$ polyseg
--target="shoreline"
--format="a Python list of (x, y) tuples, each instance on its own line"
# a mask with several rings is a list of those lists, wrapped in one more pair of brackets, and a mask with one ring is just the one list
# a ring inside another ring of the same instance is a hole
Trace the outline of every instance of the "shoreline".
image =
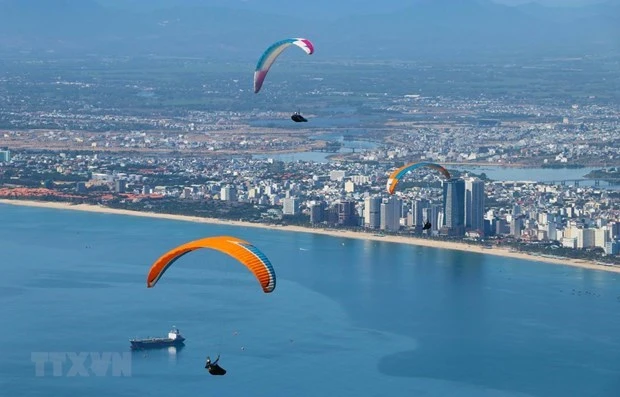
[(335, 237), (353, 238), (354, 239), (403, 244), (484, 254), (524, 260), (532, 262), (538, 262), (576, 267), (586, 269), (620, 273), (620, 266), (598, 264), (592, 261), (577, 259), (544, 256), (513, 251), (509, 248), (502, 248), (498, 247), (486, 248), (476, 245), (470, 245), (464, 242), (450, 242), (402, 236), (377, 236), (370, 233), (356, 232), (344, 230), (336, 230), (316, 229), (298, 226), (279, 226), (238, 221), (231, 221), (214, 218), (205, 218), (193, 216), (146, 212), (109, 208), (101, 206), (86, 204), (72, 204), (64, 202), (51, 202), (27, 200), (20, 200), (0, 199), (0, 204), (63, 210), (68, 210), (99, 213), (162, 219), (219, 225), (249, 227), (290, 232), (320, 234)]

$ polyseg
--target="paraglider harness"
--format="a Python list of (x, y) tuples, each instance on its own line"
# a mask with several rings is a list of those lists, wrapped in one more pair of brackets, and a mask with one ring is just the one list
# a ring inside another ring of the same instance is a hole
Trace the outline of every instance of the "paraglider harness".
[(207, 357), (207, 359), (205, 367), (211, 375), (224, 375), (226, 374), (226, 370), (219, 366), (218, 362), (219, 360), (219, 354), (217, 358), (214, 362), (210, 362), (210, 357)]
[(296, 122), (307, 122), (307, 118), (306, 120), (299, 112), (295, 112), (291, 117), (292, 120)]

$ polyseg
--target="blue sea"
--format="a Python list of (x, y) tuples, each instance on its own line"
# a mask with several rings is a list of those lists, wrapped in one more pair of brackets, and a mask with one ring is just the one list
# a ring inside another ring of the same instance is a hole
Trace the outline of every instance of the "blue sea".
[[(2, 326), (0, 372), (0, 396), (103, 396), (339, 396), (579, 396), (620, 396), (620, 274), (510, 259), (481, 254), (318, 235), (74, 211), (0, 205), (0, 319)], [(274, 293), (264, 294), (255, 278), (242, 266), (221, 253), (204, 249), (187, 255), (173, 265), (154, 288), (146, 289), (146, 276), (151, 263), (170, 248), (188, 241), (213, 235), (232, 235), (250, 241), (269, 257), (278, 275)], [(173, 325), (188, 339), (185, 348), (133, 353), (129, 349), (130, 337), (165, 336)], [(205, 357), (220, 354), (227, 376), (213, 377), (204, 370)]]

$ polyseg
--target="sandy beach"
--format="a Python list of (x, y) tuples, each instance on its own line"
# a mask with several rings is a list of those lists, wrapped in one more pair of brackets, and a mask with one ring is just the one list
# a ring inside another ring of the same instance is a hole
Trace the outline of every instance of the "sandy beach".
[(82, 211), (173, 220), (222, 225), (259, 228), (295, 232), (321, 234), (330, 236), (413, 245), (478, 253), (545, 263), (565, 265), (589, 269), (616, 272), (620, 273), (620, 266), (606, 266), (590, 261), (566, 258), (550, 257), (512, 251), (511, 249), (495, 247), (491, 248), (484, 248), (480, 246), (457, 242), (449, 242), (401, 236), (378, 236), (371, 233), (321, 229), (316, 229), (297, 226), (277, 226), (236, 221), (231, 221), (212, 218), (203, 218), (199, 217), (135, 211), (109, 208), (101, 206), (82, 204), (73, 205), (68, 203), (58, 202), (47, 202), (0, 199), (0, 204), (36, 207), (52, 209)]

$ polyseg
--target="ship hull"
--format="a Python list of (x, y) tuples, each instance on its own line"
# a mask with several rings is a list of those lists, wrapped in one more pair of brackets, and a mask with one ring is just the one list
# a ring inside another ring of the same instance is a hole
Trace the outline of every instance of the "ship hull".
[(184, 339), (176, 338), (178, 339), (167, 339), (161, 338), (163, 339), (139, 340), (134, 340), (130, 341), (132, 350), (136, 350), (157, 349), (169, 347), (174, 346), (178, 347), (184, 345)]

